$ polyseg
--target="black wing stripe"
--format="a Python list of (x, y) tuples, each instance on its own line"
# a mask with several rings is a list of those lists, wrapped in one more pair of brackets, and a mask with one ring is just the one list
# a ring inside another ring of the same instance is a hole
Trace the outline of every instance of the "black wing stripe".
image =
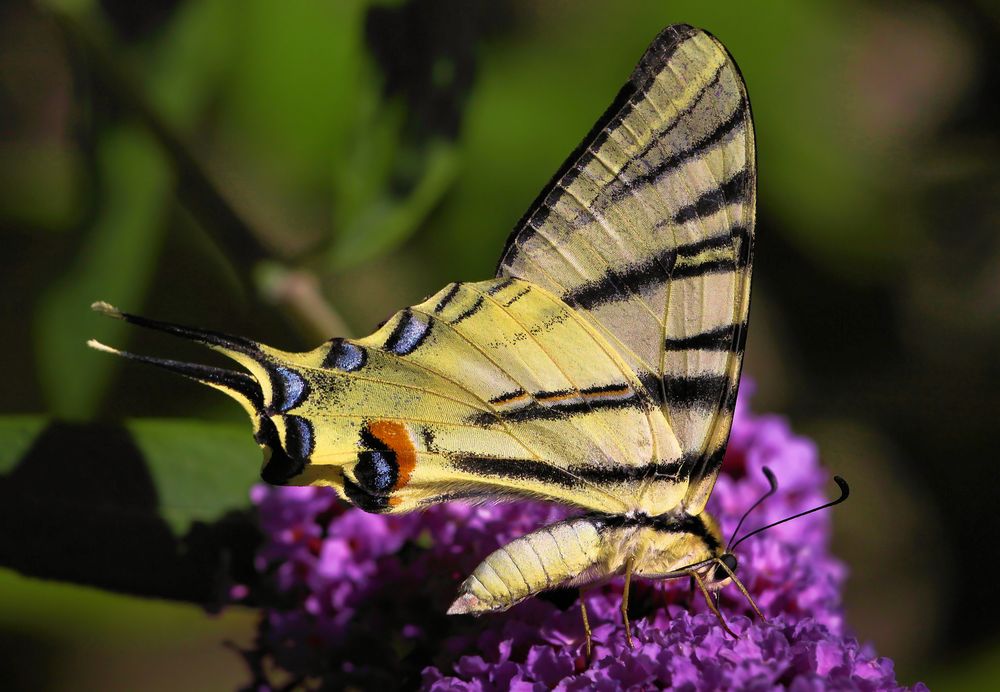
[(484, 300), (483, 296), (479, 296), (473, 305), (456, 317), (450, 324), (453, 326), (457, 325), (477, 313), (484, 305)]
[(696, 485), (706, 477), (715, 473), (722, 466), (726, 450), (726, 444), (709, 453), (686, 456), (682, 461), (682, 468), (680, 472), (680, 477), (687, 480), (690, 485)]
[(584, 156), (589, 156), (588, 149), (599, 149), (612, 131), (618, 128), (623, 120), (631, 114), (638, 99), (649, 91), (657, 75), (667, 64), (679, 47), (688, 39), (696, 34), (697, 30), (687, 25), (674, 25), (663, 30), (654, 40), (650, 48), (646, 51), (629, 79), (616, 96), (614, 100), (580, 144), (567, 158), (542, 190), (516, 225), (506, 241), (498, 266), (498, 274), (502, 272), (503, 267), (512, 265), (517, 253), (517, 238), (524, 227), (542, 225), (551, 212), (548, 197), (562, 185), (569, 185), (580, 169), (573, 170)]
[(512, 410), (486, 413), (478, 413), (470, 418), (470, 423), (481, 426), (491, 425), (499, 420), (510, 422), (523, 422), (535, 420), (546, 420), (563, 419), (567, 416), (589, 414), (599, 410), (608, 410), (630, 408), (640, 411), (644, 409), (645, 399), (633, 393), (626, 397), (602, 399), (589, 398), (545, 405), (533, 401), (526, 405)]
[(700, 141), (685, 149), (680, 151), (658, 163), (647, 172), (635, 178), (632, 183), (634, 187), (653, 184), (685, 162), (699, 156), (710, 149), (736, 131), (747, 121), (747, 104), (746, 99), (742, 99), (731, 115)]
[(672, 408), (684, 408), (700, 410), (716, 410), (720, 405), (720, 399), (731, 389), (729, 377), (724, 374), (710, 374), (706, 375), (682, 376), (669, 375), (662, 378), (664, 403)]
[[(558, 419), (568, 416), (580, 414), (588, 414), (598, 410), (628, 408), (643, 410), (647, 404), (647, 400), (640, 396), (625, 382), (590, 387), (582, 390), (571, 390), (542, 391), (530, 394), (522, 390), (512, 391), (493, 399), (489, 402), (502, 408), (495, 413), (480, 413), (473, 417), (470, 422), (476, 425), (485, 426), (501, 421), (523, 422), (533, 420)], [(503, 410), (504, 404), (521, 404), (511, 409)]]
[(530, 287), (525, 287), (508, 300), (503, 303), (503, 307), (508, 308), (512, 306), (516, 302), (526, 295), (531, 291)]
[(489, 287), (486, 291), (487, 294), (493, 296), (502, 291), (509, 286), (514, 283), (515, 278), (509, 277), (496, 283)]
[(721, 185), (703, 194), (693, 203), (678, 210), (673, 217), (673, 223), (682, 224), (700, 217), (708, 216), (718, 211), (727, 205), (737, 201), (746, 201), (747, 193), (748, 171), (744, 168)]
[(491, 399), (489, 403), (495, 405), (502, 405), (521, 398), (529, 396), (527, 392), (521, 388), (501, 395)]
[[(719, 80), (725, 69), (730, 66), (724, 61), (716, 70), (713, 76), (699, 91), (687, 106), (677, 114), (667, 127), (658, 132), (655, 137), (651, 137), (649, 142), (633, 156), (621, 173), (618, 178), (623, 178), (629, 166), (638, 165), (645, 160), (653, 150), (661, 146), (666, 137), (675, 129), (684, 122), (687, 117), (700, 105), (702, 99), (711, 88), (718, 84)], [(634, 189), (633, 182), (623, 179), (608, 185), (623, 185), (628, 189)], [(613, 191), (611, 199), (620, 198), (620, 191)], [(591, 148), (597, 148), (593, 144)]]
[(440, 314), (444, 309), (456, 296), (459, 292), (462, 286), (461, 282), (454, 282), (445, 295), (438, 302), (433, 309), (434, 312)]
[(695, 349), (699, 350), (722, 351), (728, 351), (733, 349), (738, 328), (745, 331), (745, 324), (729, 324), (715, 329), (683, 337), (671, 338), (666, 338), (664, 346), (666, 351), (679, 351)]
[[(563, 300), (573, 306), (590, 309), (606, 303), (633, 299), (632, 294), (650, 286), (680, 278), (687, 278), (704, 274), (734, 269), (745, 265), (750, 258), (743, 248), (748, 247), (749, 234), (744, 227), (735, 227), (725, 233), (671, 249), (664, 250), (641, 262), (631, 264), (616, 270), (610, 270), (599, 279), (583, 284), (562, 295)], [(734, 239), (739, 239), (741, 249), (735, 259), (700, 264), (675, 266), (678, 259), (692, 258), (711, 250), (732, 248)]]
[(656, 462), (639, 466), (622, 466), (608, 467), (593, 465), (574, 465), (563, 469), (533, 460), (464, 455), (451, 458), (450, 463), (458, 470), (485, 478), (491, 478), (532, 481), (569, 488), (579, 488), (582, 482), (602, 484), (632, 483), (654, 477), (677, 477), (682, 471), (682, 462)]
[(670, 277), (671, 280), (690, 278), (726, 272), (735, 270), (737, 267), (735, 258), (725, 258), (713, 259), (692, 264), (679, 265), (675, 267)]

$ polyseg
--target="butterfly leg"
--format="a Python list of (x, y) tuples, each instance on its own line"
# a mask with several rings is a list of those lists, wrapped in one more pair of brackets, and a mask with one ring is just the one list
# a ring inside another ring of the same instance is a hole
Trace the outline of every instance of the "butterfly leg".
[(726, 622), (721, 613), (712, 600), (702, 578), (693, 570), (690, 574), (693, 578), (701, 591), (709, 608), (717, 618), (725, 631), (734, 638), (738, 638), (735, 632), (733, 632)]
[(735, 574), (724, 561), (718, 559), (718, 562), (728, 574), (729, 576), (748, 601), (754, 611), (763, 623), (768, 621), (760, 610), (748, 591)]
[(621, 612), (623, 619), (627, 644), (630, 649), (634, 649), (630, 628), (630, 624), (628, 616), (628, 604), (630, 585), (633, 565), (632, 560), (628, 560), (626, 564), (625, 580), (621, 608)]
[(590, 627), (588, 613), (584, 597), (585, 591), (582, 587), (579, 591), (580, 597), (579, 596), (586, 643), (586, 657), (589, 662), (592, 652), (592, 631)]

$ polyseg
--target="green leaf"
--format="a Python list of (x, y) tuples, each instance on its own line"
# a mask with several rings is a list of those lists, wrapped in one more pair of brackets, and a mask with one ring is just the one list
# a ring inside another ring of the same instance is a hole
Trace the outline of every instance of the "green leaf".
[(141, 595), (216, 603), (232, 581), (249, 582), (253, 579), (252, 556), (258, 537), (249, 500), (249, 489), (258, 477), (260, 452), (245, 428), (182, 420), (142, 420), (119, 425), (65, 423), (38, 417), (0, 418), (0, 525), (0, 565), (37, 577), (53, 578)]
[(210, 522), (222, 519), (227, 512), (248, 506), (249, 488), (258, 478), (258, 470), (261, 453), (251, 436), (249, 426), (227, 426), (199, 421), (155, 420), (135, 420), (126, 425), (142, 454), (158, 494), (160, 515), (178, 537), (187, 534), (196, 522)]

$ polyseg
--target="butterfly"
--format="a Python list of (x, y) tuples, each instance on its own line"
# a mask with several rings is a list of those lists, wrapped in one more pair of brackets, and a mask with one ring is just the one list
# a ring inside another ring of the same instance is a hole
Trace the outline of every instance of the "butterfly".
[[(480, 613), (505, 610), (525, 598), (555, 587), (584, 587), (625, 575), (622, 613), (630, 646), (627, 606), (630, 579), (692, 578), (724, 626), (708, 594), (733, 581), (753, 603), (735, 574), (737, 562), (705, 507), (719, 473), (733, 417), (747, 332), (755, 217), (756, 169), (753, 123), (744, 79), (726, 48), (707, 31), (674, 24), (655, 37), (617, 97), (516, 225), (503, 250), (493, 280), (449, 284), (424, 302), (399, 311), (372, 335), (359, 339), (334, 338), (312, 351), (291, 354), (248, 339), (154, 321), (97, 302), (99, 312), (205, 344), (233, 359), (245, 372), (135, 355), (92, 342), (92, 346), (179, 373), (227, 393), (247, 410), (265, 458), (261, 476), (268, 483), (330, 486), (345, 501), (371, 513), (408, 512), (446, 501), (549, 500), (578, 509), (582, 514), (528, 533), (488, 555), (461, 586), (449, 614)], [(591, 633), (581, 598), (588, 647)]]

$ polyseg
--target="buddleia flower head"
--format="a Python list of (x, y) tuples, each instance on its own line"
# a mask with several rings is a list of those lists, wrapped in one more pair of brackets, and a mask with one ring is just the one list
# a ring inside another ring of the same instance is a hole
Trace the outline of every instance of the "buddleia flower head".
[[(272, 590), (257, 597), (266, 601), (255, 647), (246, 653), (259, 691), (292, 679), (307, 687), (382, 686), (443, 690), (560, 689), (644, 689), (679, 686), (694, 690), (786, 687), (807, 690), (831, 687), (867, 690), (898, 688), (892, 662), (855, 641), (844, 622), (841, 594), (847, 569), (829, 553), (829, 513), (815, 513), (753, 537), (738, 547), (739, 575), (769, 620), (751, 619), (747, 602), (733, 586), (723, 590), (719, 607), (739, 638), (731, 639), (684, 580), (634, 581), (630, 599), (636, 648), (628, 650), (620, 620), (621, 580), (587, 593), (595, 648), (589, 662), (584, 655), (584, 632), (574, 593), (530, 599), (504, 613), (477, 619), (444, 615), (458, 585), (487, 553), (515, 538), (571, 514), (571, 510), (552, 504), (441, 505), (413, 515), (379, 516), (340, 507), (332, 493), (323, 488), (276, 488), (260, 486), (253, 493), (264, 535), (256, 566)], [(779, 480), (779, 491), (747, 518), (741, 533), (823, 503), (830, 483), (813, 442), (792, 432), (785, 418), (754, 414), (747, 405), (753, 387), (743, 383), (723, 468), (708, 506), (728, 537), (743, 514), (769, 487), (761, 468), (770, 467)]]

